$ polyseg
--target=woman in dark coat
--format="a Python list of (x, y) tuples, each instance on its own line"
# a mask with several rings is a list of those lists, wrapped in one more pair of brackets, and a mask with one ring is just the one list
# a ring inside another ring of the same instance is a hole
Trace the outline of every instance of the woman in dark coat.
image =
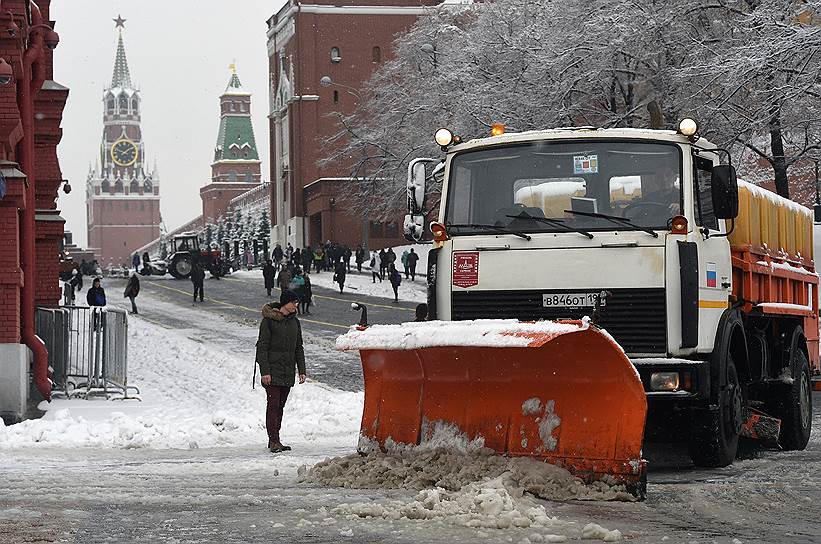
[(276, 269), (273, 265), (271, 259), (267, 259), (262, 271), (264, 279), (264, 285), (268, 295), (270, 298), (272, 289), (274, 289), (275, 285)]
[(344, 262), (340, 259), (335, 265), (334, 276), (334, 280), (339, 286), (340, 293), (342, 294), (346, 278), (347, 268)]
[(307, 269), (303, 272), (302, 276), (304, 280), (304, 284), (301, 288), (299, 295), (300, 295), (300, 307), (301, 305), (300, 313), (310, 315), (311, 313), (309, 309), (312, 301), (312, 286), (309, 273), (308, 273)]
[(398, 289), (401, 282), (401, 275), (395, 268), (394, 264), (390, 264), (388, 268), (388, 273), (390, 282), (394, 292), (395, 298), (394, 302), (398, 302)]
[(256, 361), (260, 368), (262, 384), (267, 393), (266, 426), (269, 438), (268, 449), (273, 453), (288, 451), (292, 447), (281, 444), (280, 432), (284, 408), (290, 389), (294, 385), (297, 371), (300, 385), (306, 381), (306, 368), (300, 322), (295, 315), (300, 296), (288, 289), (281, 293), (280, 303), (272, 302), (263, 306), (258, 339), (256, 346)]
[(129, 280), (124, 291), (124, 298), (129, 298), (131, 302), (132, 308), (132, 314), (139, 314), (136, 306), (135, 299), (139, 293), (140, 289), (140, 283), (136, 272), (132, 272)]

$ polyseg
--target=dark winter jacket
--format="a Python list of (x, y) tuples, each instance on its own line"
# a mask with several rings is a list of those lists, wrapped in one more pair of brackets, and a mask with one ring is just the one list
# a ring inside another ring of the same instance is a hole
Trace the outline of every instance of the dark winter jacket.
[(124, 291), (124, 298), (132, 297), (137, 297), (139, 293), (140, 289), (140, 284), (139, 280), (136, 276), (132, 276), (129, 281)]
[(343, 283), (344, 284), (346, 277), (347, 268), (344, 262), (339, 260), (335, 266), (334, 275), (334, 281), (338, 283)]
[(87, 302), (89, 306), (106, 306), (106, 299), (104, 289), (101, 287), (91, 287), (87, 292)]
[(401, 275), (396, 269), (393, 269), (390, 274), (389, 278), (390, 284), (391, 282), (392, 286), (397, 287), (400, 285), (402, 280)]
[(266, 289), (273, 289), (275, 285), (276, 270), (274, 266), (266, 263), (262, 270), (264, 279), (264, 285)]
[(285, 290), (289, 288), (292, 277), (291, 273), (286, 269), (281, 269), (277, 281), (279, 287), (283, 290)]
[(280, 311), (280, 304), (276, 302), (271, 302), (262, 307), (263, 318), (260, 325), (258, 340), (256, 344), (256, 360), (260, 368), (261, 375), (271, 375), (271, 385), (287, 386), (294, 386), (297, 369), (299, 374), (306, 374), (301, 325), (295, 314), (285, 316)]
[(414, 253), (409, 253), (407, 257), (407, 264), (409, 268), (414, 268), (416, 265), (419, 259), (419, 255), (417, 253), (413, 252)]
[(190, 279), (194, 285), (202, 285), (204, 281), (205, 277), (205, 270), (201, 265), (197, 264), (192, 267)]
[(273, 253), (274, 262), (278, 263), (282, 260), (283, 256), (283, 251), (281, 247), (282, 246), (277, 245), (273, 250), (272, 255)]
[(355, 260), (357, 264), (361, 263), (365, 261), (365, 253), (364, 249), (360, 248), (359, 247), (356, 251), (356, 258)]
[(301, 302), (310, 303), (312, 298), (312, 286), (309, 275), (303, 275), (304, 281), (300, 294)]

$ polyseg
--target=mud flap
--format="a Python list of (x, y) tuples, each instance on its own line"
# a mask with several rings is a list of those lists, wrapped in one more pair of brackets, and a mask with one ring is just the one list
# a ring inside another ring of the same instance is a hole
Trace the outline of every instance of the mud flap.
[[(383, 449), (388, 438), (397, 443), (422, 444), (433, 426), (441, 422), (454, 425), (470, 439), (482, 438), (485, 446), (505, 455), (534, 457), (561, 466), (588, 482), (595, 480), (625, 484), (634, 495), (645, 496), (646, 462), (640, 457), (647, 409), (645, 393), (639, 376), (619, 345), (609, 335), (586, 323), (568, 322), (570, 333), (554, 334), (527, 330), (526, 322), (498, 334), (519, 341), (484, 345), (422, 345), (418, 342), (385, 340), (388, 326), (374, 327), (360, 333), (373, 332), (374, 349), (369, 349), (367, 335), (353, 342), (337, 342), (341, 349), (360, 349), (366, 394), (360, 435), (368, 441), (376, 441)], [(431, 334), (459, 342), (459, 332), (466, 322), (436, 322)], [(474, 321), (472, 326), (482, 328), (482, 321)]]

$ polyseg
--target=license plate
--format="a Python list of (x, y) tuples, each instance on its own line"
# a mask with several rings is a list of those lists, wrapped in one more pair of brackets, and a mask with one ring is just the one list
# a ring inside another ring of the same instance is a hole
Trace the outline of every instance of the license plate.
[(557, 293), (543, 294), (543, 307), (550, 308), (571, 308), (594, 307), (599, 293), (569, 292), (567, 293)]

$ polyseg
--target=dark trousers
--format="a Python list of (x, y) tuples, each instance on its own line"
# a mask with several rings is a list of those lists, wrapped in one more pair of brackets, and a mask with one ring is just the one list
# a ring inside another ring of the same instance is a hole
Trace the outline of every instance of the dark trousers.
[(409, 266), (408, 270), (409, 270), (411, 277), (412, 281), (415, 281), (416, 269), (416, 264)]
[(198, 296), (201, 303), (203, 300), (203, 284), (201, 283), (195, 283), (194, 286), (194, 291), (193, 296), (195, 301), (196, 301)]
[(380, 282), (382, 282), (382, 278), (380, 274), (376, 271), (372, 271), (372, 283), (375, 283), (377, 278)]
[(263, 385), (267, 396), (266, 419), (266, 427), (269, 438), (269, 442), (280, 442), (280, 431), (284, 408), (291, 388), (287, 386), (269, 385), (267, 386)]
[(138, 312), (137, 307), (135, 302), (135, 298), (136, 297), (132, 296), (127, 297), (130, 299), (132, 307), (132, 312), (133, 314), (137, 314)]

